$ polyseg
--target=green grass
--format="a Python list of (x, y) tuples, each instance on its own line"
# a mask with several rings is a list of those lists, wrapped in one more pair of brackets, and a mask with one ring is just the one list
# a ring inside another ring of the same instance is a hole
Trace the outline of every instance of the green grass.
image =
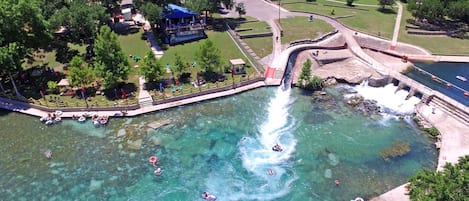
[[(241, 58), (247, 62), (247, 60), (234, 43), (230, 37), (227, 32), (205, 31), (208, 37), (221, 52), (222, 62), (227, 66), (230, 59)], [(175, 53), (182, 57), (183, 62), (194, 63), (192, 62), (197, 61), (195, 54), (198, 50), (200, 46), (206, 39), (200, 40), (168, 47), (168, 49), (164, 51), (164, 54), (161, 60), (164, 65), (167, 64), (173, 65), (175, 61)]]
[[(125, 55), (137, 55), (141, 57), (142, 58), (145, 54), (147, 51), (151, 50), (146, 41), (141, 38), (144, 32), (141, 28), (138, 32), (125, 35), (118, 35), (118, 40)], [(135, 62), (132, 58), (128, 57), (129, 62), (131, 66), (133, 66), (138, 62)]]
[(294, 18), (281, 19), (282, 27), (284, 34), (282, 38), (282, 44), (287, 44), (293, 41), (301, 39), (313, 39), (325, 34), (334, 30), (332, 26), (322, 20), (314, 19), (312, 23), (308, 21), (308, 17), (292, 17)]
[(258, 55), (261, 59), (262, 58), (272, 53), (273, 44), (273, 40), (272, 37), (258, 37), (254, 38), (246, 38), (242, 40), (256, 53), (257, 57)]
[[(378, 6), (379, 4), (378, 0), (355, 0), (352, 5), (355, 4), (361, 4), (370, 5), (374, 5)], [(346, 1), (344, 0), (336, 0), (339, 1), (343, 2), (344, 6), (346, 3)]]
[[(397, 12), (397, 8), (394, 8), (387, 13), (381, 12), (376, 8), (372, 7), (360, 6), (348, 7), (341, 3), (330, 2), (325, 0), (318, 0), (312, 3), (300, 2), (296, 0), (281, 0), (282, 6), (289, 10), (313, 12), (333, 17), (346, 16), (354, 15), (352, 17), (340, 18), (339, 21), (352, 28), (374, 35), (379, 35), (386, 38), (392, 38), (395, 19)], [(335, 15), (331, 15), (331, 10), (334, 10)]]
[(239, 24), (236, 28), (238, 31), (238, 29), (242, 29), (251, 28), (252, 30), (237, 32), (241, 35), (247, 34), (262, 33), (271, 32), (269, 25), (265, 22), (263, 21), (259, 21), (257, 22), (253, 22), (243, 23)]
[(409, 19), (413, 19), (411, 13), (406, 9), (407, 5), (404, 5), (403, 15), (400, 27), (398, 39), (399, 42), (403, 42), (419, 46), (429, 51), (434, 54), (469, 54), (469, 39), (463, 39), (453, 38), (445, 36), (427, 36), (421, 35), (407, 34), (407, 31), (405, 30), (406, 20)]
[[(23, 67), (26, 69), (33, 67), (38, 67), (48, 65), (46, 66), (54, 68), (59, 71), (58, 67), (60, 67), (64, 65), (64, 64), (56, 60), (56, 50), (47, 51), (43, 49), (38, 49), (34, 54), (33, 61), (27, 61), (23, 63)], [(86, 46), (77, 44), (67, 43), (68, 47), (71, 51), (76, 50), (80, 55), (85, 53), (86, 51)]]

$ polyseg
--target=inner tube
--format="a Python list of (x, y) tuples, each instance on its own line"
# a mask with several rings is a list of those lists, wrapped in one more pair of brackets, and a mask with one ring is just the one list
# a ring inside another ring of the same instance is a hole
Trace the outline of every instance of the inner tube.
[(364, 201), (364, 199), (360, 197), (358, 197), (353, 200), (355, 201)]
[(149, 157), (149, 162), (153, 164), (155, 164), (157, 161), (158, 160), (156, 156), (153, 156)]
[(274, 175), (275, 174), (273, 170), (272, 169), (268, 169), (267, 173), (270, 175)]

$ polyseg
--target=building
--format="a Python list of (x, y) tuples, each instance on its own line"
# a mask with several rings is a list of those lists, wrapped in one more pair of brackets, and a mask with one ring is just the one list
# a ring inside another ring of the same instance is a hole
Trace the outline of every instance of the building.
[(205, 27), (205, 18), (201, 18), (198, 14), (193, 12), (186, 8), (172, 4), (169, 4), (166, 9), (163, 13), (163, 25), (165, 38), (164, 39), (165, 43), (172, 45), (188, 41), (196, 40), (207, 37), (204, 31)]

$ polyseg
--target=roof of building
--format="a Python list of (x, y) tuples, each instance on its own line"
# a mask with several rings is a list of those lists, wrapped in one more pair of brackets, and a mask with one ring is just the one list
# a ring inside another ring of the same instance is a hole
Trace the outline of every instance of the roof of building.
[(195, 13), (187, 8), (183, 7), (173, 4), (168, 4), (167, 8), (166, 6), (167, 12), (166, 12), (163, 13), (163, 18), (168, 18), (172, 19), (177, 18), (183, 18), (196, 16), (199, 14)]
[(121, 0), (120, 6), (121, 4), (121, 6), (130, 4), (131, 6), (133, 4), (133, 0)]
[(230, 62), (231, 65), (243, 65), (246, 63), (242, 60), (244, 59), (237, 58), (239, 59), (231, 59)]

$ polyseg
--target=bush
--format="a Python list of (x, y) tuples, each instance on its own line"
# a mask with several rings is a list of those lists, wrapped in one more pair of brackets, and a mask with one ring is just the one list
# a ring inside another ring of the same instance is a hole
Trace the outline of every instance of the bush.
[(424, 131), (434, 137), (438, 137), (436, 136), (440, 135), (440, 133), (437, 128), (433, 127), (429, 128), (425, 128)]
[(54, 81), (48, 81), (47, 83), (48, 89), (50, 89), (53, 93), (57, 92), (58, 87), (56, 82)]

